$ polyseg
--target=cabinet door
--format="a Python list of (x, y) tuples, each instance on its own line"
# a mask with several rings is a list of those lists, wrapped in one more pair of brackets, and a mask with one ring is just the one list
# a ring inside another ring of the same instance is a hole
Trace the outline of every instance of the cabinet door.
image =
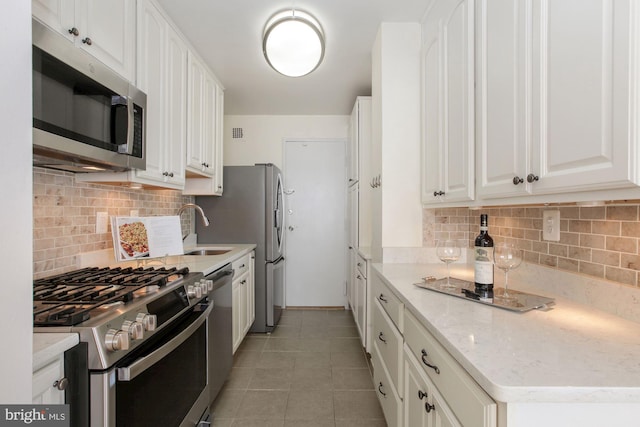
[(361, 271), (356, 270), (355, 294), (356, 320), (356, 324), (358, 328), (361, 339), (362, 345), (366, 346), (366, 313), (367, 309), (366, 302), (367, 295), (366, 288), (366, 280)]
[(187, 134), (187, 74), (188, 48), (179, 35), (168, 26), (167, 33), (166, 93), (166, 111), (167, 115), (166, 122), (166, 169), (172, 176), (169, 180), (176, 185), (183, 186), (185, 182), (185, 150)]
[(531, 29), (527, 23), (531, 21), (531, 2), (515, 2), (511, 0), (480, 0), (477, 7), (476, 106), (477, 115), (476, 138), (476, 182), (478, 196), (487, 198), (528, 194), (530, 187), (525, 178), (530, 169), (531, 131), (531, 73), (527, 71), (531, 65)]
[(64, 404), (65, 400), (65, 392), (52, 385), (64, 377), (64, 361), (62, 356), (51, 363), (34, 372), (32, 380), (32, 403), (37, 404)]
[(215, 134), (214, 146), (215, 148), (215, 157), (213, 162), (214, 168), (214, 188), (213, 195), (222, 195), (223, 191), (223, 161), (224, 143), (223, 136), (224, 122), (223, 124), (224, 116), (224, 89), (220, 86), (216, 84), (216, 111)]
[(165, 84), (165, 51), (164, 46), (166, 27), (166, 23), (160, 12), (149, 2), (141, 1), (137, 4), (139, 8), (137, 86), (147, 94), (146, 121), (146, 169), (136, 171), (136, 176), (145, 179), (162, 182), (165, 169), (164, 161), (165, 157), (165, 120), (164, 107), (167, 100)]
[(358, 181), (359, 169), (358, 161), (359, 153), (358, 149), (359, 135), (358, 119), (359, 111), (359, 103), (356, 99), (350, 118), (349, 137), (349, 157), (348, 180), (349, 185), (353, 184)]
[(232, 284), (232, 332), (233, 352), (235, 353), (240, 344), (242, 340), (242, 335), (240, 330), (242, 321), (241, 316), (241, 307), (242, 303), (241, 294), (241, 286), (239, 280), (234, 280)]
[(134, 76), (136, 20), (136, 2), (128, 0), (76, 0), (76, 26), (80, 32), (78, 45), (90, 53), (102, 62), (127, 79), (133, 82)]
[(424, 113), (422, 164), (423, 177), (422, 190), (423, 203), (433, 203), (472, 200), (474, 196), (474, 38), (474, 0), (457, 0), (455, 1), (438, 1), (427, 16), (423, 25), (424, 34), (423, 43), (423, 109)]
[(52, 29), (64, 36), (72, 42), (75, 40), (75, 36), (69, 31), (76, 26), (75, 19), (75, 15), (74, 0), (32, 0), (32, 14), (40, 21)]
[(188, 170), (200, 173), (203, 171), (202, 149), (204, 142), (204, 108), (205, 97), (204, 93), (205, 83), (205, 76), (206, 70), (197, 57), (190, 53), (189, 55), (188, 88), (188, 103), (189, 107), (186, 158), (186, 165)]
[(631, 74), (637, 50), (630, 41), (637, 31), (637, 19), (629, 19), (632, 14), (630, 0), (574, 0), (552, 1), (534, 1), (533, 21), (534, 55), (533, 81), (534, 161), (531, 172), (540, 178), (533, 185), (534, 193), (540, 193), (621, 187), (630, 185), (635, 178), (632, 174), (635, 166), (635, 144), (630, 118), (635, 114), (630, 108), (637, 100), (632, 90), (637, 84), (637, 74)]
[(215, 137), (215, 108), (216, 104), (215, 83), (204, 64), (193, 54), (189, 54), (189, 80), (188, 84), (189, 110), (187, 146), (186, 166), (188, 171), (198, 176), (213, 177), (213, 141)]
[(204, 126), (204, 136), (202, 148), (202, 158), (205, 165), (204, 172), (209, 176), (213, 177), (215, 172), (216, 156), (216, 148), (215, 144), (217, 139), (216, 124), (217, 112), (216, 114), (217, 104), (217, 85), (210, 73), (206, 72), (204, 82), (204, 110), (203, 114)]

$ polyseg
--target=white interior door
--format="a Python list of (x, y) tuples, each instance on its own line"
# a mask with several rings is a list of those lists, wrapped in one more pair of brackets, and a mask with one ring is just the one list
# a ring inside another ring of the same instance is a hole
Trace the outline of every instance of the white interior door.
[(285, 251), (286, 265), (286, 306), (346, 306), (346, 184), (346, 169), (345, 140), (320, 141), (298, 140), (289, 140), (284, 142), (284, 162), (286, 225)]

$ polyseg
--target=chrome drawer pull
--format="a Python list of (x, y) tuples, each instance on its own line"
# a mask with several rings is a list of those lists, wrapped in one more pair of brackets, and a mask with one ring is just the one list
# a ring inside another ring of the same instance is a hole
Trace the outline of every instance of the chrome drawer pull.
[(381, 293), (379, 297), (377, 298), (381, 301), (385, 303), (389, 302), (388, 301), (385, 297), (384, 299), (384, 295)]
[(386, 398), (386, 392), (385, 394), (382, 390), (383, 385), (380, 381), (378, 388), (379, 393), (383, 395), (382, 396)]
[(384, 338), (383, 332), (380, 332), (378, 338), (381, 341), (386, 344), (387, 341)]
[(427, 393), (423, 392), (422, 390), (418, 390), (418, 399), (421, 400), (424, 398), (428, 397)]
[(428, 355), (427, 354), (426, 350), (422, 349), (421, 352), (422, 356), (421, 357), (423, 363), (430, 368), (435, 369), (433, 370), (437, 373), (435, 374), (440, 374), (440, 371), (438, 367), (429, 363), (428, 362), (426, 359)]
[(435, 410), (435, 405), (431, 404), (430, 404), (427, 402), (425, 402), (425, 409), (427, 413), (429, 413), (433, 410)]

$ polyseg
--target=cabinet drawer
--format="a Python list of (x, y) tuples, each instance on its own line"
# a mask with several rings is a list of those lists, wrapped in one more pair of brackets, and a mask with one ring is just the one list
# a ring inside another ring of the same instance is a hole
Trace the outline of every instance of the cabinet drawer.
[(371, 360), (373, 367), (373, 375), (374, 387), (382, 408), (388, 427), (402, 427), (402, 401), (398, 395), (397, 391), (390, 379), (374, 343)]
[(405, 341), (411, 352), (420, 362), (421, 367), (436, 387), (462, 425), (470, 427), (479, 426), (487, 427), (496, 425), (496, 404), (489, 396), (409, 311), (405, 309), (405, 328), (404, 335)]
[(390, 378), (397, 390), (402, 391), (402, 352), (403, 338), (394, 325), (385, 313), (377, 299), (374, 303), (372, 339), (377, 350), (388, 371)]
[(392, 293), (376, 273), (372, 278), (372, 283), (373, 299), (378, 301), (381, 306), (391, 319), (401, 334), (403, 331), (403, 316), (404, 304), (400, 301), (396, 295)]
[(242, 275), (249, 270), (251, 258), (250, 259), (251, 254), (248, 254), (232, 262), (232, 268), (234, 272), (234, 280)]

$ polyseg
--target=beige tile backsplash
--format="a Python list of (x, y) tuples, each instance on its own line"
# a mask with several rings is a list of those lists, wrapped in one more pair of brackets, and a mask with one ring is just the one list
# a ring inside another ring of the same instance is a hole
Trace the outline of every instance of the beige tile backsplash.
[[(575, 205), (508, 207), (495, 207), (472, 210), (467, 208), (425, 209), (423, 215), (423, 246), (434, 247), (438, 239), (450, 238), (459, 239), (472, 247), (475, 236), (479, 233), (479, 217), (481, 213), (489, 214), (489, 234), (497, 241), (512, 242), (524, 250), (526, 261), (562, 270), (584, 274), (632, 286), (638, 286), (640, 277), (640, 220), (639, 216), (640, 202), (635, 201), (592, 207), (580, 207)], [(542, 241), (542, 213), (544, 209), (560, 210), (560, 242)]]
[[(34, 279), (40, 278), (76, 269), (76, 256), (82, 253), (113, 247), (110, 226), (107, 233), (95, 234), (96, 212), (107, 212), (109, 216), (115, 215), (128, 216), (131, 210), (138, 210), (140, 216), (165, 215), (175, 215), (181, 205), (194, 202), (193, 196), (183, 196), (179, 191), (169, 190), (137, 190), (122, 186), (98, 185), (75, 182), (74, 174), (41, 168), (33, 168), (33, 261)], [(193, 219), (193, 211), (189, 210), (182, 215), (182, 225), (183, 233), (189, 233)]]

